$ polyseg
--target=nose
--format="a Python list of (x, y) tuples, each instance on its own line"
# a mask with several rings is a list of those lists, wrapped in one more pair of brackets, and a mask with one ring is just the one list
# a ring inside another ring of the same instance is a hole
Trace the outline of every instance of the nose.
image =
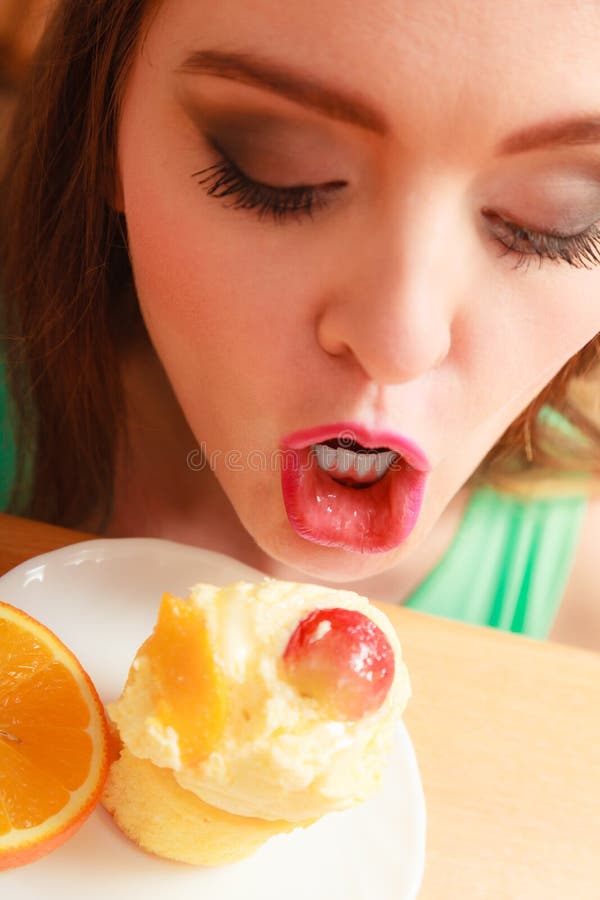
[(371, 381), (381, 385), (401, 383), (416, 379), (443, 364), (451, 351), (453, 318), (457, 309), (452, 300), (456, 267), (449, 246), (448, 234), (438, 220), (438, 227), (431, 229), (431, 221), (409, 228), (392, 224), (388, 229), (380, 225), (366, 241), (361, 239), (358, 252), (351, 252), (352, 265), (338, 269), (345, 274), (321, 309), (317, 322), (317, 338), (322, 348), (331, 356), (343, 358), (352, 357)]

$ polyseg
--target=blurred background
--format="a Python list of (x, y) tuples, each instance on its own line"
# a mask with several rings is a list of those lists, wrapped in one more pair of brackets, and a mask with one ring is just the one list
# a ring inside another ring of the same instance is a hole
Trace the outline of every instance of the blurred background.
[[(0, 173), (2, 169), (6, 135), (16, 98), (49, 14), (57, 0), (0, 0)], [(15, 451), (12, 434), (6, 415), (8, 401), (3, 362), (4, 338), (0, 329), (0, 510), (5, 509), (8, 498), (14, 470)], [(0, 293), (0, 313), (2, 299)]]
[(55, 0), (0, 0), (0, 152), (16, 94), (20, 84), (44, 27), (46, 20)]

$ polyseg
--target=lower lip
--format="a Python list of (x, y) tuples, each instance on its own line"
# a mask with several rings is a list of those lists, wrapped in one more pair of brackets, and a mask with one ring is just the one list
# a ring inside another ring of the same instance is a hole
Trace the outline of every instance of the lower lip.
[(286, 456), (281, 475), (284, 504), (290, 524), (301, 537), (324, 546), (362, 553), (380, 553), (393, 550), (405, 540), (413, 529), (421, 508), (427, 474), (406, 464), (392, 466), (382, 478), (369, 487), (357, 489), (340, 484), (318, 466), (314, 452), (308, 447), (286, 450)]

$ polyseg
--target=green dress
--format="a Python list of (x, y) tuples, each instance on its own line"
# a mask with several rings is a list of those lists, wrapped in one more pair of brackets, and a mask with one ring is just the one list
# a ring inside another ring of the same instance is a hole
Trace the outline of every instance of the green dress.
[(574, 496), (524, 499), (486, 487), (473, 491), (453, 542), (443, 558), (411, 595), (406, 604), (410, 608), (473, 624), (490, 626), (536, 638), (547, 637), (560, 603), (571, 568), (587, 503), (586, 496)]
[[(541, 499), (523, 499), (485, 487), (473, 491), (457, 533), (445, 556), (416, 589), (406, 603), (408, 607), (444, 617), (478, 625), (490, 626), (539, 638), (546, 637), (554, 619), (570, 571), (587, 502), (585, 496), (558, 497)], [(0, 362), (0, 510), (5, 509), (14, 468), (14, 446), (6, 419), (6, 395)]]

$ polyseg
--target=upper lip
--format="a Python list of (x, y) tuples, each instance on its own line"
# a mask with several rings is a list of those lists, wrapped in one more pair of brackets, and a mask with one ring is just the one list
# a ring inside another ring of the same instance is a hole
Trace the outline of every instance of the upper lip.
[(297, 431), (285, 436), (281, 442), (282, 449), (299, 449), (308, 445), (346, 436), (349, 441), (354, 440), (366, 448), (377, 448), (386, 447), (396, 452), (411, 466), (418, 471), (425, 472), (430, 471), (431, 467), (424, 451), (411, 439), (391, 430), (383, 429), (373, 429), (358, 422), (345, 421), (334, 423), (314, 426), (310, 428)]

